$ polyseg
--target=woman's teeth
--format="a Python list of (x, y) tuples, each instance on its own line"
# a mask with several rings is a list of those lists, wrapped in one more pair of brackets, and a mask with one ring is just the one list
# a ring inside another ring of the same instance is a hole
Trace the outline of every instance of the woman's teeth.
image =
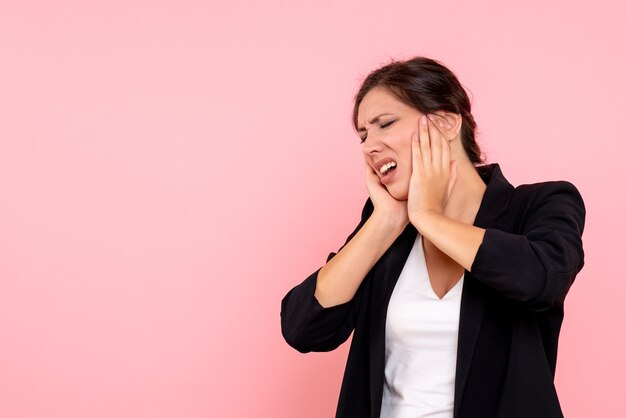
[(380, 171), (383, 175), (387, 173), (392, 167), (396, 167), (397, 164), (394, 162), (389, 162), (381, 167)]

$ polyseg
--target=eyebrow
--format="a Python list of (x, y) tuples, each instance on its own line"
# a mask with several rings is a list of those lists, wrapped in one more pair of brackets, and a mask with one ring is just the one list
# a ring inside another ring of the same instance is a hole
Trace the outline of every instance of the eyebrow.
[[(370, 124), (376, 123), (380, 118), (382, 116), (389, 115), (393, 115), (389, 113), (381, 113), (369, 121)], [(359, 127), (357, 132), (362, 132), (367, 130), (363, 127)]]

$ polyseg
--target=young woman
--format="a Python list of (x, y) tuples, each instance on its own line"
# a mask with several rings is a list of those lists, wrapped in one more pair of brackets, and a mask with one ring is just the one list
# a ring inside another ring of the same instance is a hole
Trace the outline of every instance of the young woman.
[(564, 298), (584, 262), (582, 239), (586, 210), (578, 189), (569, 181), (549, 181), (512, 187), (497, 163), (485, 164), (474, 136), (476, 126), (466, 92), (452, 72), (436, 60), (418, 57), (405, 61), (394, 61), (368, 74), (355, 98), (353, 124), (362, 141), (368, 195), (360, 222), (337, 253), (330, 252), (326, 264), (288, 292), (281, 303), (281, 323), (284, 339), (299, 352), (333, 350), (353, 335), (335, 417), (542, 418), (563, 417), (554, 383), (558, 339), (564, 312)]

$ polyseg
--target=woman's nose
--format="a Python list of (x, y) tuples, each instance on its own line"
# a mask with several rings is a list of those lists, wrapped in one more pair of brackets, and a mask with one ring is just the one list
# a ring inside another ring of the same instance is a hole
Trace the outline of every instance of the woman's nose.
[(367, 155), (371, 154), (375, 152), (381, 152), (384, 146), (384, 145), (381, 140), (374, 135), (368, 135), (363, 145), (363, 152)]

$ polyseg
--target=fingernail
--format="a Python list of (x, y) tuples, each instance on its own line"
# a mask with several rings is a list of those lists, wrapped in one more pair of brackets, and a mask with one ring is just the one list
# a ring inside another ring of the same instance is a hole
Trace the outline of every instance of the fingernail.
[(426, 125), (427, 123), (427, 119), (425, 115), (423, 116), (422, 117), (422, 125)]

